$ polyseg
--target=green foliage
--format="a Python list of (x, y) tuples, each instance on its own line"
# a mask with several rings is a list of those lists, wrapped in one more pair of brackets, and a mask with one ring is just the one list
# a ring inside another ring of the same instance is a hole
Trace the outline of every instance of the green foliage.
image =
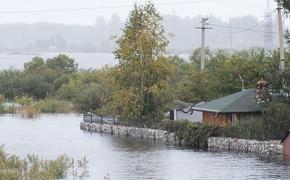
[(0, 113), (5, 113), (5, 96), (1, 95), (0, 96)]
[(220, 127), (219, 130), (220, 136), (231, 137), (243, 139), (248, 139), (265, 140), (266, 133), (263, 120), (264, 119), (254, 118), (233, 126), (227, 127)]
[(288, 0), (282, 0), (282, 5), (284, 9), (286, 14), (289, 15), (290, 11), (290, 1)]
[(68, 113), (72, 111), (72, 104), (68, 102), (54, 99), (45, 99), (43, 100), (38, 100), (40, 101), (36, 102), (36, 106), (39, 108), (40, 112), (45, 113)]
[[(290, 1), (288, 0), (282, 0), (282, 5), (284, 9), (284, 13), (285, 13), (287, 18), (289, 18), (290, 16)], [(287, 29), (285, 37), (288, 44), (290, 44), (290, 34), (289, 29)]]
[(170, 62), (173, 66), (173, 73), (170, 83), (171, 81), (171, 84), (175, 85), (177, 84), (186, 78), (187, 78), (188, 74), (188, 70), (189, 71), (196, 68), (189, 62), (186, 61), (182, 58), (176, 55), (174, 56), (170, 56), (169, 59)]
[(30, 72), (24, 72), (24, 73), (21, 80), (21, 88), (23, 92), (24, 93), (34, 97), (38, 99), (42, 99), (52, 94), (54, 89), (54, 85), (53, 83), (56, 79), (57, 78), (53, 71), (49, 69), (40, 69)]
[(63, 54), (58, 55), (58, 56), (51, 59), (47, 59), (47, 60), (46, 64), (47, 68), (54, 70), (59, 73), (63, 73), (68, 74), (75, 73), (77, 71), (78, 67), (77, 63), (75, 63), (74, 59), (72, 59), (67, 56)]
[(13, 99), (14, 97), (22, 94), (22, 82), (21, 84), (22, 78), (22, 72), (17, 70), (11, 69), (7, 69), (9, 70), (4, 70), (0, 71), (0, 93), (4, 95), (5, 95), (6, 98)]
[[(195, 49), (190, 57), (191, 64), (192, 63), (195, 67), (196, 69), (200, 69), (201, 67), (201, 52), (202, 48), (198, 48), (196, 49)], [(205, 50), (205, 64), (207, 65), (212, 56), (212, 53), (210, 49), (208, 48), (210, 47), (206, 47)]]
[(44, 68), (45, 64), (44, 60), (43, 59), (43, 58), (36, 56), (37, 57), (33, 57), (33, 59), (29, 62), (25, 63), (24, 66), (25, 71), (33, 71)]
[(12, 99), (16, 96), (20, 96), (27, 95), (31, 96), (37, 99), (43, 99), (48, 96), (52, 96), (59, 89), (61, 85), (67, 82), (70, 76), (77, 72), (77, 65), (74, 60), (70, 58), (65, 55), (59, 55), (51, 59), (49, 59), (45, 62), (41, 57), (35, 57), (29, 62), (24, 64), (24, 71), (13, 70), (13, 69), (8, 70), (4, 70), (0, 72), (0, 93), (4, 94), (7, 98)]
[(138, 125), (141, 122), (147, 126), (151, 126), (153, 122), (159, 121), (162, 117), (168, 105), (172, 98), (173, 92), (172, 88), (169, 82), (171, 78), (173, 67), (169, 60), (164, 56), (168, 42), (165, 36), (164, 30), (161, 24), (162, 19), (152, 3), (148, 3), (143, 6), (139, 6), (135, 5), (123, 30), (123, 34), (117, 41), (118, 46), (114, 53), (120, 64), (114, 69), (112, 75), (117, 88), (117, 89), (109, 103), (109, 107), (112, 107), (111, 111), (120, 116), (124, 121), (133, 123)]
[[(231, 94), (241, 90), (242, 84), (237, 73), (236, 69), (238, 69), (244, 81), (245, 88), (254, 88), (260, 77), (264, 77), (269, 82), (271, 91), (279, 94), (282, 87), (282, 78), (290, 85), (290, 75), (288, 71), (281, 75), (278, 70), (279, 58), (279, 51), (275, 50), (270, 57), (264, 49), (253, 49), (236, 51), (231, 54), (224, 50), (218, 50), (214, 53), (210, 52), (211, 56), (206, 65), (206, 69), (202, 72), (198, 68), (194, 68), (190, 66), (186, 69), (183, 68), (184, 71), (183, 78), (179, 78), (179, 82), (174, 80), (178, 99), (188, 102), (208, 101), (217, 98)], [(179, 64), (175, 64), (176, 70), (188, 64), (179, 60)], [(289, 52), (286, 52), (287, 61), (290, 56)], [(290, 87), (287, 87), (286, 92), (290, 92)], [(286, 68), (290, 67), (288, 63)]]
[(279, 102), (274, 102), (266, 107), (265, 111), (264, 120), (264, 124), (265, 122), (264, 128), (266, 132), (266, 135), (267, 139), (282, 139), (285, 134), (289, 129), (290, 125), (290, 106), (287, 104)]
[(212, 134), (213, 136), (215, 132), (215, 128), (202, 124), (193, 123), (188, 121), (182, 120), (175, 121), (165, 120), (167, 121), (163, 121), (164, 125), (164, 129), (170, 132), (176, 133), (175, 134), (178, 139), (179, 143), (179, 145), (185, 146), (189, 148), (207, 148), (207, 140)]
[(204, 72), (194, 69), (192, 69), (188, 71), (187, 79), (178, 83), (178, 86), (179, 90), (177, 95), (179, 99), (188, 102), (196, 102), (205, 101), (209, 100), (212, 93), (210, 87), (211, 83), (209, 77), (209, 72), (207, 71), (202, 71)]
[(72, 101), (75, 106), (78, 110), (87, 112), (90, 111), (94, 111), (97, 109), (101, 109), (105, 103), (112, 93), (114, 88), (112, 87), (110, 78), (108, 76), (110, 69), (105, 68), (100, 70), (90, 70), (82, 71), (70, 77), (67, 83), (63, 84), (60, 88), (56, 93), (59, 98), (67, 100)]
[(15, 99), (16, 103), (17, 103), (23, 106), (28, 106), (32, 105), (33, 101), (33, 98), (28, 96), (16, 96)]
[(84, 158), (83, 160), (79, 160), (76, 168), (75, 165), (74, 160), (65, 155), (61, 155), (55, 160), (46, 160), (42, 159), (35, 155), (27, 155), (27, 158), (22, 159), (15, 155), (8, 155), (3, 149), (3, 147), (0, 147), (0, 180), (18, 180), (22, 179), (37, 180), (53, 180), (66, 178), (69, 175), (76, 178), (79, 178), (88, 176), (87, 165), (88, 161)]

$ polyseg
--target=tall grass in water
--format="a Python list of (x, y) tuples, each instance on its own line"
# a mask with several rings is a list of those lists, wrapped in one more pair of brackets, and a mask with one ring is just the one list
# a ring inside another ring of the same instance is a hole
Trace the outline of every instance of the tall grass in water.
[(60, 155), (57, 159), (53, 160), (48, 160), (42, 159), (38, 156), (34, 155), (27, 155), (27, 157), (23, 159), (15, 155), (9, 155), (4, 151), (2, 145), (0, 148), (0, 180), (51, 180), (62, 179), (68, 177), (72, 177), (72, 179), (86, 177), (88, 176), (87, 163), (89, 162), (84, 158), (76, 162), (71, 158), (66, 155)]
[(33, 98), (31, 97), (25, 96), (17, 97), (19, 96), (15, 97), (15, 101), (21, 106), (19, 108), (18, 106), (17, 113), (19, 113), (22, 117), (27, 118), (34, 118), (38, 116), (40, 112), (38, 107), (34, 105)]

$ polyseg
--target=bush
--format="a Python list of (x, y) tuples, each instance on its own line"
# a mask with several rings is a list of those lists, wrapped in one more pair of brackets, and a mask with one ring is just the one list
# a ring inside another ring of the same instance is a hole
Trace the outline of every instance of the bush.
[(61, 155), (55, 160), (46, 160), (42, 159), (35, 155), (27, 155), (27, 158), (22, 159), (15, 155), (8, 155), (3, 149), (3, 147), (0, 147), (0, 179), (7, 180), (29, 179), (34, 180), (47, 180), (62, 179), (70, 175), (74, 177), (79, 177), (79, 178), (83, 177), (88, 176), (87, 165), (88, 161), (84, 158), (83, 160), (79, 160), (75, 169), (75, 165), (74, 160), (65, 155)]
[(184, 140), (185, 146), (191, 148), (200, 148), (204, 149), (207, 148), (207, 141), (209, 137), (213, 134), (214, 130), (214, 128), (203, 124), (195, 125), (191, 124), (188, 129), (187, 133)]
[(256, 118), (257, 119), (252, 119), (248, 120), (245, 122), (241, 122), (241, 123), (234, 126), (226, 127), (219, 127), (219, 135), (224, 137), (228, 137), (244, 139), (249, 139), (264, 140), (265, 138), (265, 134), (264, 123), (262, 119)]
[(290, 129), (290, 107), (288, 104), (280, 102), (275, 102), (273, 103), (272, 103), (265, 108), (264, 119), (264, 123), (265, 135), (267, 139), (282, 139), (287, 131)]
[(36, 106), (39, 108), (40, 112), (45, 113), (67, 113), (72, 111), (72, 107), (71, 103), (64, 101), (62, 101), (54, 99), (44, 99), (46, 100), (41, 100), (36, 103)]
[(207, 140), (210, 136), (214, 134), (215, 130), (215, 128), (204, 124), (194, 123), (185, 120), (181, 120), (175, 121), (166, 120), (162, 122), (164, 123), (164, 129), (175, 134), (178, 139), (179, 143), (179, 145), (183, 145), (189, 148), (207, 148)]

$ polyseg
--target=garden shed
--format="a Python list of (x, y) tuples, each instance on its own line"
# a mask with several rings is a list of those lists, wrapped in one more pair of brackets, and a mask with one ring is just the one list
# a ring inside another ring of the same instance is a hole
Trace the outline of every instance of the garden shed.
[(202, 122), (214, 126), (225, 126), (232, 125), (241, 121), (246, 120), (252, 117), (261, 116), (261, 107), (258, 102), (257, 99), (256, 89), (245, 89), (241, 91), (221, 98), (219, 98), (214, 100), (203, 104), (194, 105), (193, 110), (197, 111), (201, 111), (203, 114)]

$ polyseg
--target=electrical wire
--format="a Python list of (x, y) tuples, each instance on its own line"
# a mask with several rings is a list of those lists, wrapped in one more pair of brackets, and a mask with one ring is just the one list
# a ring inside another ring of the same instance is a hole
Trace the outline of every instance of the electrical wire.
[[(250, 32), (257, 32), (262, 33), (265, 31), (257, 30), (253, 29), (255, 28), (263, 23), (264, 23), (264, 21), (271, 17), (272, 14), (276, 12), (276, 10), (274, 10), (270, 15), (265, 17), (264, 19), (257, 23), (253, 25), (246, 28), (243, 27), (229, 26), (214, 24), (209, 23), (209, 25), (223, 28), (227, 28), (227, 29), (229, 28), (238, 30), (242, 30), (240, 31), (230, 32), (219, 30), (214, 29), (216, 30), (216, 31), (224, 33), (240, 33), (252, 31)], [(269, 33), (278, 34), (278, 32), (277, 32), (271, 32)]]
[[(107, 9), (122, 8), (126, 8), (134, 6), (132, 5), (115, 5), (113, 6), (107, 6), (89, 7), (79, 8), (61, 9), (56, 9), (38, 10), (25, 10), (7, 11), (0, 11), (0, 14), (24, 14), (41, 13), (50, 13), (65, 12), (80, 11), (84, 11), (100, 9)], [(167, 2), (153, 3), (156, 5), (170, 5), (187, 4), (200, 3), (217, 2), (230, 1), (228, 0), (190, 0), (192, 1), (187, 1), (171, 2)]]

